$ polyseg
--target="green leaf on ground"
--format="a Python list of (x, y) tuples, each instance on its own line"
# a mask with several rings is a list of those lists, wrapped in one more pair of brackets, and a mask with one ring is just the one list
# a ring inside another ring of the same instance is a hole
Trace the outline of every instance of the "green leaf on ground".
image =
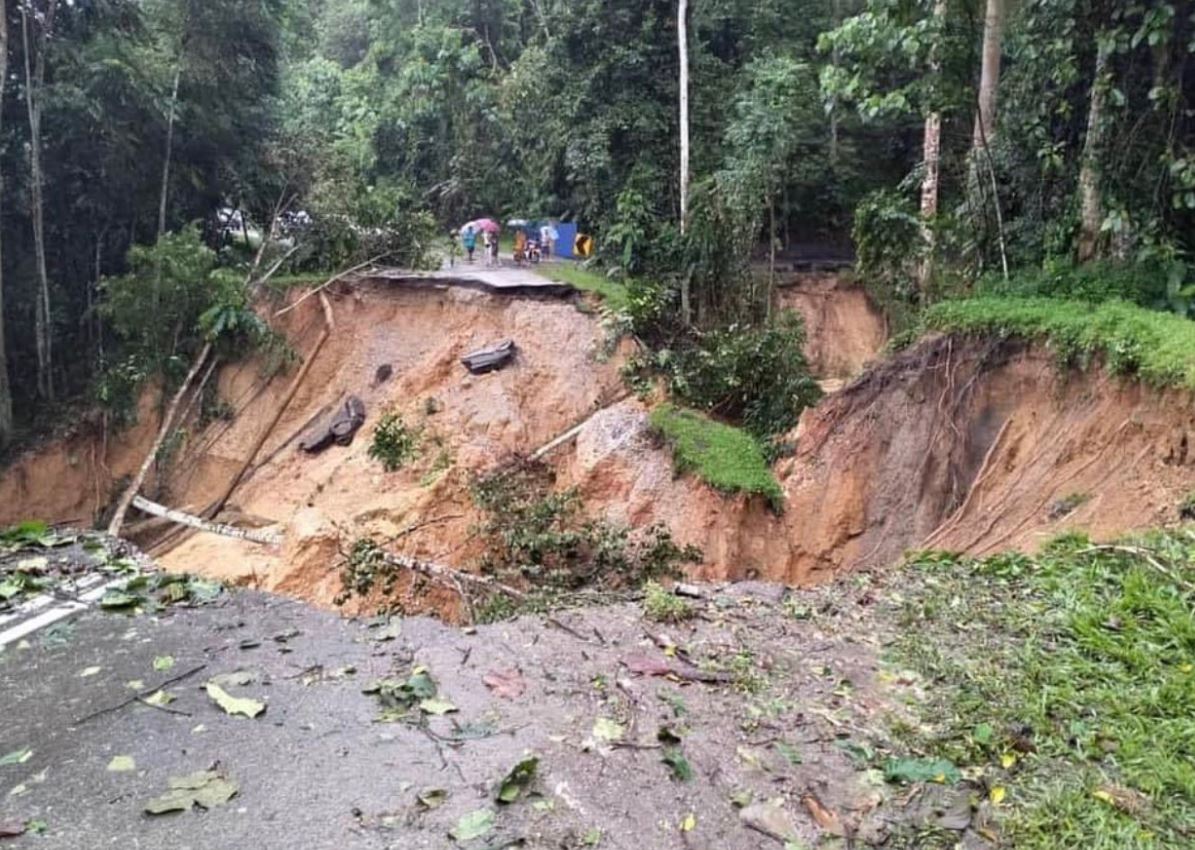
[(776, 750), (791, 764), (795, 766), (802, 764), (802, 758), (796, 749), (784, 741), (779, 741), (775, 743)]
[(671, 768), (673, 778), (678, 781), (687, 782), (692, 780), (694, 776), (692, 767), (679, 748), (671, 748), (664, 751), (662, 761)]
[(528, 756), (519, 762), (506, 776), (500, 784), (497, 796), (498, 802), (509, 804), (518, 800), (526, 791), (530, 784), (534, 779), (537, 771), (539, 760), (538, 756)]
[(152, 706), (161, 707), (168, 705), (176, 699), (174, 695), (166, 691), (160, 690), (150, 696), (144, 699), (144, 702)]
[(112, 758), (107, 767), (108, 772), (130, 772), (136, 770), (135, 760), (131, 756), (123, 755), (117, 755)]
[(175, 664), (175, 660), (171, 655), (157, 656), (153, 662), (153, 669), (160, 672), (165, 672), (171, 670)]
[(890, 782), (908, 783), (931, 782), (942, 784), (955, 784), (961, 780), (961, 775), (957, 767), (946, 759), (896, 759), (888, 759), (884, 769), (885, 778)]
[(495, 812), (490, 809), (479, 809), (462, 816), (450, 831), (449, 836), (458, 842), (466, 842), (486, 835), (493, 830), (495, 821)]
[(985, 747), (991, 744), (994, 738), (994, 729), (990, 724), (985, 722), (977, 725), (972, 734), (972, 738), (975, 743)]
[(16, 765), (25, 763), (32, 757), (33, 751), (27, 748), (14, 751), (0, 757), (0, 766)]
[(110, 590), (101, 598), (99, 604), (101, 608), (108, 610), (118, 610), (130, 608), (143, 602), (144, 601), (142, 597), (120, 590)]
[(600, 844), (603, 836), (602, 830), (596, 827), (589, 830), (583, 837), (581, 841), (582, 846), (595, 847)]
[(598, 717), (594, 724), (592, 734), (593, 738), (598, 741), (610, 743), (618, 741), (622, 739), (625, 731), (624, 726), (613, 719), (602, 717)]
[(435, 788), (420, 792), (417, 796), (417, 802), (424, 808), (429, 810), (437, 808), (447, 800), (448, 792), (444, 789)]
[(155, 815), (178, 811), (189, 811), (195, 804), (207, 810), (226, 803), (240, 791), (238, 784), (214, 771), (202, 771), (182, 777), (174, 777), (169, 780), (169, 791), (146, 804), (145, 810), (148, 814)]
[(214, 701), (229, 715), (242, 715), (251, 719), (258, 717), (266, 710), (266, 705), (253, 699), (233, 697), (217, 684), (209, 681), (204, 687), (210, 698)]
[(419, 708), (423, 713), (431, 715), (440, 716), (458, 711), (457, 707), (449, 701), (441, 698), (423, 699), (419, 704)]
[(81, 678), (90, 678), (100, 673), (104, 669), (100, 666), (92, 666), (80, 671), (79, 676)]

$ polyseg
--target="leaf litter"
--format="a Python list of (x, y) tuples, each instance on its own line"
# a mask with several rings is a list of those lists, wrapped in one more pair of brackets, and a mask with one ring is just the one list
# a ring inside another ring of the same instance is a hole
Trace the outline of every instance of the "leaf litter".
[(266, 711), (266, 704), (249, 698), (240, 698), (232, 696), (219, 685), (213, 681), (209, 681), (204, 688), (209, 697), (222, 709), (231, 716), (239, 715), (251, 719), (258, 717)]
[(159, 815), (172, 812), (189, 811), (195, 806), (205, 809), (211, 809), (229, 802), (239, 791), (238, 784), (218, 771), (208, 770), (170, 779), (167, 792), (148, 802), (145, 807), (145, 813), (152, 815)]

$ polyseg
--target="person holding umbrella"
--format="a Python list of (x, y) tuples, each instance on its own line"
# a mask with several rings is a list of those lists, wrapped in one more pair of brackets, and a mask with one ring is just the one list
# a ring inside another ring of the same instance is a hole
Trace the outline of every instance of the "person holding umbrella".
[(477, 240), (477, 232), (472, 223), (464, 225), (461, 236), (463, 246), (468, 256), (468, 262), (472, 263), (474, 260), (474, 256)]

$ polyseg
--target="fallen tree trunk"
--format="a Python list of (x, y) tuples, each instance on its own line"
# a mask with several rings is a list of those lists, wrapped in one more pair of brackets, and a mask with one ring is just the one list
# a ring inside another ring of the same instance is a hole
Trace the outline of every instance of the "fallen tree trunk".
[(308, 299), (317, 295), (323, 298), (322, 292), (328, 287), (347, 276), (373, 265), (379, 260), (386, 256), (386, 254), (380, 254), (358, 265), (338, 273), (314, 289), (306, 293), (292, 304), (279, 310), (273, 314), (275, 319), (294, 310)]
[(265, 545), (279, 545), (282, 541), (281, 536), (257, 530), (243, 529), (219, 523), (215, 523), (190, 514), (163, 506), (138, 495), (133, 499), (133, 504), (137, 509), (153, 516), (162, 518), (177, 524), (186, 526), (210, 533)]
[(459, 570), (442, 565), (392, 553), (384, 553), (386, 563), (418, 573), (433, 579), (453, 585), (464, 595), (459, 583), (465, 583), (484, 588), (489, 591), (500, 593), (516, 599), (525, 599), (527, 594), (510, 586), (499, 582), (494, 579)]
[(140, 490), (157, 455), (171, 430), (175, 416), (182, 401), (199, 372), (203, 367), (212, 351), (212, 345), (209, 341), (204, 347), (171, 402), (166, 412), (158, 434), (136, 475), (123, 494), (106, 532), (113, 537), (118, 537), (129, 508)]
[(209, 518), (219, 514), (251, 466), (266, 441), (274, 430), (297, 393), (318, 356), (320, 351), (335, 329), (335, 322), (331, 307), (326, 297), (321, 293), (319, 297), (325, 318), (325, 327), (268, 423), (262, 430), (249, 451), (242, 466), (229, 482), (222, 494), (203, 514)]
[(542, 459), (554, 450), (576, 438), (588, 423), (597, 415), (629, 398), (632, 393), (628, 391), (620, 394), (576, 425), (533, 452), (529, 457), (534, 462)]

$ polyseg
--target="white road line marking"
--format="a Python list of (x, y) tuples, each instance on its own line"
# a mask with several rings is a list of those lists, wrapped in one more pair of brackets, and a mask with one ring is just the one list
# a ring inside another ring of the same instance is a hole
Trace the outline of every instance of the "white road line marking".
[[(46, 607), (56, 601), (56, 597), (50, 594), (41, 594), (21, 604), (11, 612), (0, 616), (0, 626), (22, 618), (24, 616)], [(103, 580), (105, 576), (101, 574), (91, 574), (68, 584), (61, 589), (68, 590), (82, 590), (92, 586)]]
[[(0, 649), (43, 628), (74, 614), (87, 609), (91, 603), (101, 599), (108, 590), (124, 583), (128, 579), (122, 578), (105, 583), (82, 594), (77, 601), (72, 600), (60, 602), (60, 604), (32, 617), (5, 631), (0, 633)], [(48, 604), (40, 597), (21, 606), (30, 610), (37, 610)], [(51, 602), (57, 601), (50, 597), (44, 597)], [(95, 580), (87, 583), (94, 584)]]

